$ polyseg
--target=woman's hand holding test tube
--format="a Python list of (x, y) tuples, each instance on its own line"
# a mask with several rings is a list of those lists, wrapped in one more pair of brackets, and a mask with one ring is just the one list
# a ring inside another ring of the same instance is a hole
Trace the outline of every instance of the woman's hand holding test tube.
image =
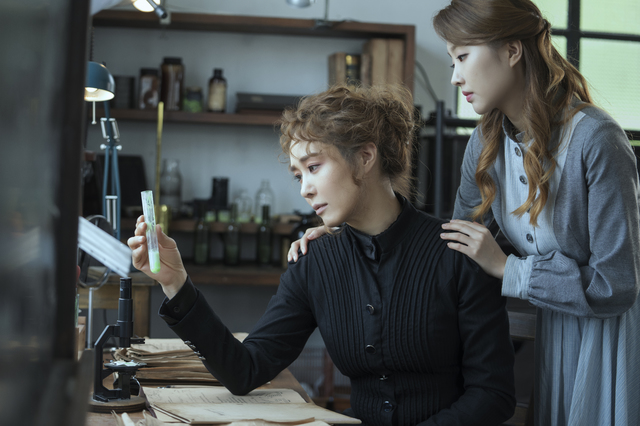
[(161, 266), (158, 273), (151, 273), (147, 244), (147, 239), (146, 235), (147, 225), (143, 214), (137, 220), (134, 236), (128, 239), (127, 243), (132, 251), (132, 256), (133, 266), (161, 284), (166, 295), (170, 300), (181, 289), (187, 278), (187, 273), (184, 267), (180, 253), (174, 240), (163, 233), (159, 225), (155, 225), (158, 242), (158, 249)]

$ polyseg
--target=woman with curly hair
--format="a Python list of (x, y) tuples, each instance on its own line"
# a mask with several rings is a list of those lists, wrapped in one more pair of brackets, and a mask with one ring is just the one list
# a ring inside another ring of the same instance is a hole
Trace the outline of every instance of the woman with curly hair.
[(220, 321), (189, 278), (174, 241), (158, 231), (162, 269), (157, 275), (149, 272), (144, 217), (139, 218), (134, 237), (129, 239), (134, 266), (158, 281), (167, 296), (159, 312), (175, 332), (198, 351), (207, 369), (234, 393), (244, 394), (272, 379), (298, 357), (311, 333), (318, 327), (335, 366), (351, 380), (350, 414), (368, 425), (498, 425), (512, 417), (515, 406), (513, 375), (514, 358), (504, 300), (500, 295), (499, 284), (465, 255), (449, 248), (439, 236), (443, 222), (416, 210), (408, 200), (410, 163), (415, 127), (413, 102), (407, 89), (375, 88), (355, 89), (339, 86), (302, 100), (298, 107), (283, 113), (281, 144), (301, 194), (328, 227), (344, 224), (342, 231), (314, 240), (312, 252), (290, 265), (266, 311), (247, 338), (240, 344)]

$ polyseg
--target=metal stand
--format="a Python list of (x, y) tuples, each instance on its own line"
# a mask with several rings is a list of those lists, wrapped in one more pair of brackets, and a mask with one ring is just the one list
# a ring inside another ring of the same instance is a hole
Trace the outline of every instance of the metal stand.
[[(105, 158), (102, 196), (103, 194), (103, 214), (112, 223), (114, 230), (114, 235), (119, 241), (120, 237), (121, 207), (121, 190), (119, 176), (118, 158), (117, 152), (123, 148), (119, 143), (120, 136), (116, 120), (110, 117), (110, 108), (108, 102), (104, 102), (105, 117), (101, 118), (101, 124), (103, 136), (107, 141), (107, 144), (101, 144), (99, 148), (105, 150)], [(109, 183), (111, 183), (111, 192), (116, 194), (108, 194)], [(108, 204), (115, 201), (115, 207)]]

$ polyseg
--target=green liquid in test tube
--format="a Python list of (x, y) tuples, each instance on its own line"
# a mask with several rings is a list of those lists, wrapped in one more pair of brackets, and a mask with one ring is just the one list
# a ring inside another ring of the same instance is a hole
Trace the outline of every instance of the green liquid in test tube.
[(148, 254), (149, 258), (150, 271), (155, 274), (160, 271), (160, 259), (158, 245), (153, 198), (153, 194), (151, 190), (141, 191), (141, 193), (143, 212), (147, 226), (146, 234)]

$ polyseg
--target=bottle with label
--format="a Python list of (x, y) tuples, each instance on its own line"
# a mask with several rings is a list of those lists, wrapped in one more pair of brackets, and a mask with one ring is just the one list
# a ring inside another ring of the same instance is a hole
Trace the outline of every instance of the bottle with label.
[(214, 74), (209, 81), (209, 89), (207, 107), (208, 111), (221, 113), (225, 112), (226, 108), (227, 86), (227, 80), (222, 76), (223, 70), (216, 67), (214, 70)]
[(160, 85), (158, 69), (152, 68), (141, 68), (140, 73), (138, 108), (143, 109), (156, 109), (159, 101)]
[(257, 240), (257, 263), (264, 266), (271, 264), (272, 248), (272, 231), (270, 221), (270, 205), (262, 205), (262, 219), (258, 229)]
[(351, 88), (353, 88), (359, 84), (360, 78), (360, 55), (354, 55), (348, 54), (345, 56), (346, 68), (346, 84)]
[(236, 265), (239, 263), (240, 245), (240, 228), (237, 222), (238, 207), (234, 202), (231, 207), (230, 220), (226, 227), (223, 240), (224, 242), (224, 258), (223, 260), (226, 265)]
[(183, 93), (184, 67), (181, 58), (173, 57), (165, 57), (161, 66), (162, 77), (161, 85), (160, 98), (164, 103), (164, 109), (168, 111), (176, 111), (180, 110), (183, 102)]
[(171, 213), (171, 217), (176, 218), (180, 217), (181, 203), (181, 199), (182, 177), (179, 168), (179, 161), (176, 159), (163, 159), (163, 165), (160, 178), (160, 196), (159, 203), (162, 205), (167, 205), (169, 208)]
[(208, 260), (209, 246), (209, 225), (205, 218), (205, 200), (196, 200), (196, 210), (198, 213), (194, 234), (194, 263), (199, 265), (206, 264)]
[(255, 198), (255, 206), (256, 222), (260, 222), (260, 215), (262, 211), (262, 206), (266, 205), (273, 206), (275, 205), (275, 196), (270, 186), (270, 183), (268, 179), (263, 179), (261, 182), (261, 186), (257, 192)]

